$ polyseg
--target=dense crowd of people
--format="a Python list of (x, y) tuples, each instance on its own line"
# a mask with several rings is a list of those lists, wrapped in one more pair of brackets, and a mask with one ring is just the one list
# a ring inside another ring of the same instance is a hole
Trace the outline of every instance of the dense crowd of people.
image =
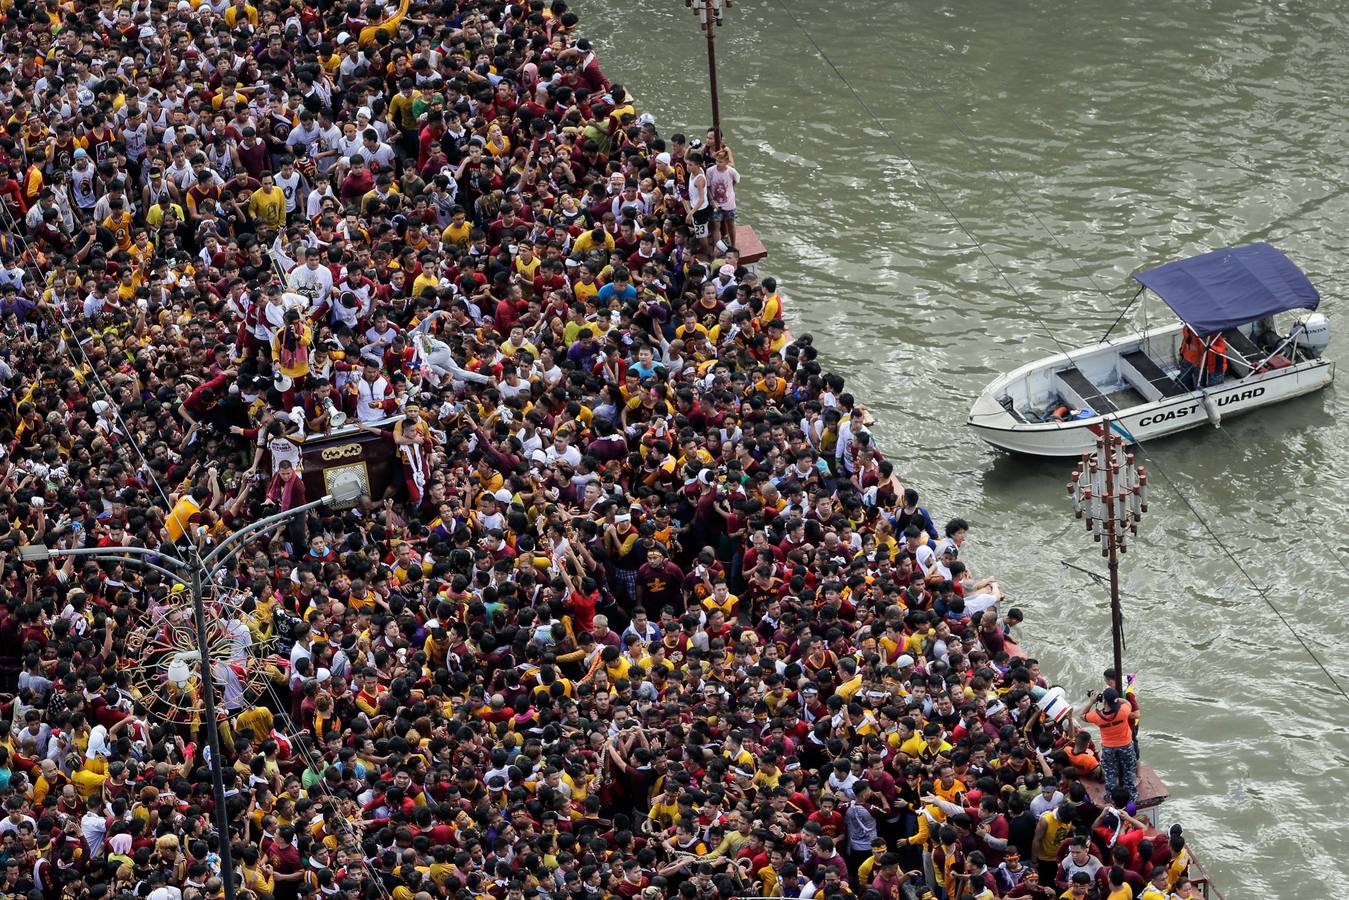
[[(0, 255), (0, 457), (0, 896), (190, 900), (225, 895), (221, 850), (232, 848), (237, 895), (252, 898), (542, 898), (1109, 898), (1192, 898), (1184, 836), (1156, 833), (1135, 809), (1138, 698), (1113, 672), (1080, 711), (1066, 709), (1012, 634), (1022, 615), (969, 554), (967, 521), (933, 517), (873, 440), (871, 418), (804, 335), (788, 335), (778, 285), (741, 264), (735, 225), (740, 172), (717, 134), (665, 134), (603, 70), (565, 0), (370, 3), (261, 0), (50, 0), (6, 5), (0, 33)], [(214, 800), (199, 673), (144, 681), (139, 648), (182, 605), (182, 585), (150, 569), (60, 550), (131, 546), (195, 560), (249, 522), (314, 501), (304, 446), (336, 432), (378, 436), (394, 474), (349, 509), (315, 508), (257, 536), (208, 575), (233, 664), (264, 667), (263, 691), (230, 690), (218, 670), (225, 810)], [(56, 552), (49, 562), (22, 562), (19, 548), (40, 543)], [(169, 695), (188, 717), (155, 714)]]

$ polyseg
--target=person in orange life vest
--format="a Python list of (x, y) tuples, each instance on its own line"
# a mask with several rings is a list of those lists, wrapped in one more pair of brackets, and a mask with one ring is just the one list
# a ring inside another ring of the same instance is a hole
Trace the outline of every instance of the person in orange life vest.
[(1179, 379), (1180, 384), (1190, 390), (1221, 383), (1225, 377), (1227, 368), (1227, 348), (1225, 339), (1222, 334), (1199, 336), (1186, 324), (1183, 328), (1180, 350), (1181, 364)]

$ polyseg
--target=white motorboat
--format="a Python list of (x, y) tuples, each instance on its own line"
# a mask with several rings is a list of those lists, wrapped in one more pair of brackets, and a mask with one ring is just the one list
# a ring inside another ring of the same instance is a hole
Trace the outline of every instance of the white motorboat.
[[(1149, 290), (1165, 302), (1181, 321), (1101, 342), (1032, 362), (992, 381), (973, 404), (967, 423), (983, 441), (1010, 451), (1039, 456), (1072, 457), (1091, 450), (1101, 429), (1108, 426), (1134, 444), (1202, 426), (1218, 426), (1224, 417), (1264, 407), (1321, 389), (1334, 379), (1334, 363), (1323, 355), (1330, 336), (1328, 318), (1315, 311), (1321, 298), (1304, 273), (1282, 253), (1265, 242), (1207, 253), (1136, 274), (1140, 295)], [(1205, 386), (1196, 386), (1207, 355), (1196, 369), (1181, 359), (1181, 343), (1187, 328), (1204, 343), (1206, 355), (1222, 335), (1226, 368)]]

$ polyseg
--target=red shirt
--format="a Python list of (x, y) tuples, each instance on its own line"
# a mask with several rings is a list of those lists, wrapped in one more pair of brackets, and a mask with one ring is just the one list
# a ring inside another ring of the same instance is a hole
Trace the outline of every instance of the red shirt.
[(597, 591), (587, 596), (573, 590), (568, 601), (568, 605), (573, 615), (574, 625), (577, 632), (588, 632), (592, 630), (599, 596)]

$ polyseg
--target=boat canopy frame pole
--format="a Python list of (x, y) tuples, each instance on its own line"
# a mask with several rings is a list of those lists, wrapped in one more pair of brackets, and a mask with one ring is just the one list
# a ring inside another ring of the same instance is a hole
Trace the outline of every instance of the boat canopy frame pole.
[[(1133, 305), (1144, 292), (1147, 286), (1141, 286), (1129, 301), (1125, 305), (1116, 319), (1099, 340), (1098, 343), (1104, 343), (1127, 314)], [(1146, 333), (1146, 326), (1143, 331)]]

